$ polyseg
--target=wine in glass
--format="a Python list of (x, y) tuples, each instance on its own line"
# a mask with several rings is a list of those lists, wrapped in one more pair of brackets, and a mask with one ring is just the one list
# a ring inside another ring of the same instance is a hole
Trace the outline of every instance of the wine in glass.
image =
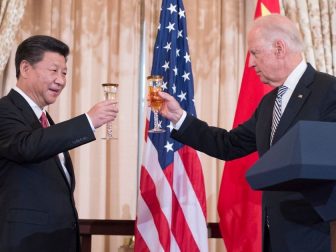
[[(110, 100), (115, 101), (117, 98), (118, 84), (116, 83), (103, 83), (102, 86), (103, 87), (105, 100)], [(102, 138), (108, 140), (113, 139), (118, 139), (112, 133), (112, 121), (106, 124), (106, 136)]]
[(154, 115), (154, 128), (149, 130), (148, 132), (151, 133), (160, 133), (165, 132), (165, 130), (159, 127), (158, 113), (163, 103), (163, 99), (158, 95), (158, 92), (162, 91), (163, 77), (161, 76), (156, 75), (152, 75), (147, 77), (148, 91), (148, 97), (149, 103)]

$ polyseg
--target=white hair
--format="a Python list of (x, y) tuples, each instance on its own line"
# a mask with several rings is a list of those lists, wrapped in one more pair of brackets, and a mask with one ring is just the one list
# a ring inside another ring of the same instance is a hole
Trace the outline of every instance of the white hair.
[(294, 52), (302, 52), (304, 49), (304, 44), (300, 32), (297, 28), (294, 22), (293, 22), (288, 18), (279, 14), (270, 14), (272, 15), (263, 16), (256, 19), (253, 25), (251, 30), (256, 31), (264, 41), (273, 43), (276, 40), (280, 39), (284, 41), (287, 45), (289, 49)]

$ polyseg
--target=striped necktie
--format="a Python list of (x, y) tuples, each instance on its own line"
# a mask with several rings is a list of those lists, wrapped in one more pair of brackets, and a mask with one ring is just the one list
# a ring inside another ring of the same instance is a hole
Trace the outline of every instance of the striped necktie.
[(278, 125), (281, 117), (282, 115), (282, 107), (281, 109), (282, 103), (282, 97), (289, 87), (283, 85), (279, 87), (277, 95), (274, 106), (273, 112), (273, 116), (271, 132), (270, 139), (270, 144), (272, 145), (273, 138)]

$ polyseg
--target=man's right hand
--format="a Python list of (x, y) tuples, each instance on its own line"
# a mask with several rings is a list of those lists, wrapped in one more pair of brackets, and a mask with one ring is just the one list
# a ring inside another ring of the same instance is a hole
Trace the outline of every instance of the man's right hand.
[(93, 106), (87, 113), (87, 114), (90, 118), (95, 129), (99, 128), (100, 127), (108, 122), (113, 121), (116, 117), (119, 110), (118, 111), (117, 101), (113, 101), (107, 100), (106, 101), (102, 101)]
[(179, 104), (174, 97), (169, 94), (165, 92), (159, 92), (159, 96), (164, 99), (164, 102), (159, 112), (162, 116), (173, 122), (175, 124), (178, 122), (181, 117), (183, 113), (183, 109), (181, 108)]

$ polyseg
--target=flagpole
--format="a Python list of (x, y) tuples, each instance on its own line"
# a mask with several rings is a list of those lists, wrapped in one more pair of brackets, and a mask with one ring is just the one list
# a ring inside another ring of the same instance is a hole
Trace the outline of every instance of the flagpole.
[[(139, 64), (139, 80), (138, 91), (139, 95), (138, 102), (138, 134), (137, 159), (137, 183), (136, 188), (139, 188), (140, 182), (140, 171), (142, 158), (144, 137), (142, 137), (144, 133), (145, 111), (145, 90), (146, 84), (145, 80), (146, 74), (145, 76), (146, 66), (146, 33), (145, 10), (145, 0), (141, 0), (140, 5), (140, 50), (139, 59), (140, 57)], [(137, 199), (138, 197), (138, 191), (137, 192)], [(137, 210), (137, 204), (136, 207)]]

